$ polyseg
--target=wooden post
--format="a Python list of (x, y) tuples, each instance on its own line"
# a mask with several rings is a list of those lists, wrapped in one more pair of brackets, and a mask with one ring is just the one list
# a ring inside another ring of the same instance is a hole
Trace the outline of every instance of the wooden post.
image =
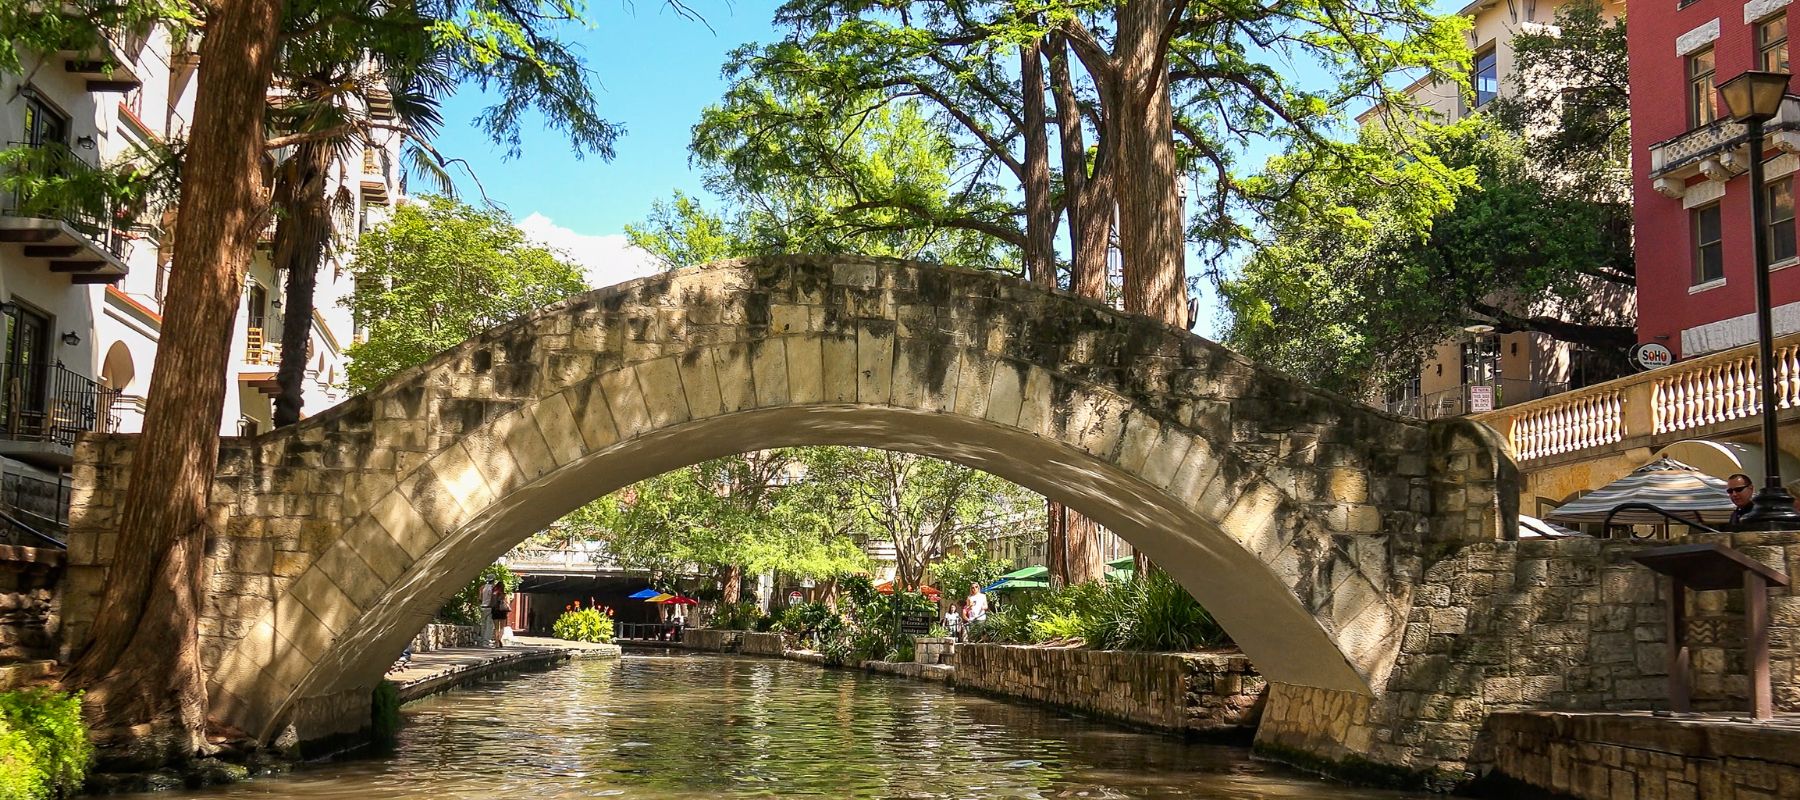
[(1691, 663), (1691, 652), (1687, 638), (1686, 603), (1686, 585), (1679, 577), (1671, 576), (1668, 603), (1667, 623), (1668, 651), (1668, 681), (1671, 711), (1684, 713), (1690, 711)]
[(1754, 571), (1745, 571), (1744, 576), (1745, 593), (1746, 663), (1753, 718), (1763, 720), (1773, 716), (1770, 665), (1768, 600), (1768, 584), (1764, 576)]

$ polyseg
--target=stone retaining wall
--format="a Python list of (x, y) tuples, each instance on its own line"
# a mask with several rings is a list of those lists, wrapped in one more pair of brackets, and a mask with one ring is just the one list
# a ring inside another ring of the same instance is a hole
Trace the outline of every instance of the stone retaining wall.
[(956, 647), (955, 685), (1037, 701), (1165, 730), (1197, 732), (1247, 731), (1256, 728), (1266, 684), (1242, 654), (1147, 653), (964, 643)]
[(1497, 713), (1488, 719), (1487, 730), (1498, 752), (1492, 782), (1517, 794), (1540, 796), (1549, 791), (1581, 800), (1612, 800), (1616, 798), (1653, 798), (1657, 800), (1714, 800), (1800, 798), (1800, 727), (1712, 720), (1659, 718), (1644, 714), (1575, 714), (1551, 712)]
[(740, 639), (740, 652), (749, 654), (779, 657), (783, 655), (785, 647), (781, 633), (770, 633), (742, 632)]
[(720, 652), (738, 652), (745, 632), (741, 631), (700, 628), (683, 630), (682, 642), (687, 648), (691, 649)]
[(953, 638), (945, 637), (915, 637), (914, 662), (925, 664), (942, 664), (955, 665), (956, 642)]
[[(1586, 538), (1474, 544), (1431, 567), (1415, 591), (1401, 652), (1380, 698), (1274, 683), (1256, 743), (1267, 754), (1295, 756), (1316, 766), (1368, 762), (1449, 785), (1485, 771), (1494, 753), (1482, 744), (1484, 722), (1494, 712), (1536, 710), (1652, 710), (1666, 707), (1666, 582), (1629, 557), (1654, 544)], [(1694, 707), (1698, 710), (1743, 710), (1749, 708), (1743, 664), (1742, 590), (1690, 593)], [(1800, 599), (1788, 588), (1771, 592), (1771, 668), (1777, 710), (1800, 711), (1796, 664), (1800, 662)], [(1800, 575), (1800, 534), (1731, 534), (1730, 543), (1749, 556), (1790, 574)], [(1722, 540), (1711, 536), (1690, 538), (1693, 542)]]
[(0, 545), (0, 663), (51, 658), (56, 655), (56, 638), (60, 625), (60, 594), (56, 589), (64, 568), (64, 554), (59, 550), (8, 545)]
[(427, 625), (413, 639), (412, 648), (415, 653), (431, 652), (439, 649), (477, 647), (487, 644), (487, 640), (483, 639), (479, 628), (470, 626), (432, 623)]

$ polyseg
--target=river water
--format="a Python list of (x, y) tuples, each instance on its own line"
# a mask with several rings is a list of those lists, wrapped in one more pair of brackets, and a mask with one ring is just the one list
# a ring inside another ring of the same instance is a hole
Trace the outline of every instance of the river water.
[(1412, 794), (1350, 789), (1249, 759), (1245, 748), (1189, 743), (1175, 737), (1136, 732), (1038, 707), (949, 690), (940, 684), (774, 660), (677, 653), (627, 656), (621, 660), (582, 659), (555, 669), (476, 685), (408, 705), (398, 750), (384, 757), (323, 763), (288, 774), (203, 791), (149, 795), (156, 798), (292, 798), (329, 800), (428, 798), (432, 800), (552, 800), (605, 797), (704, 800), (731, 798), (1329, 798), (1333, 800), (1426, 797)]

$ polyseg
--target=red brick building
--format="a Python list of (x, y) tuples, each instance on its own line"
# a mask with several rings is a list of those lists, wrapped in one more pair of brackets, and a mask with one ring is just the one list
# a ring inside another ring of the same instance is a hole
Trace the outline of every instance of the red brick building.
[[(1640, 341), (1663, 343), (1683, 358), (1754, 342), (1753, 236), (1744, 126), (1726, 121), (1714, 87), (1748, 69), (1788, 70), (1788, 0), (1631, 0), (1628, 17)], [(1795, 175), (1800, 161), (1800, 98), (1789, 96), (1780, 115), (1768, 123), (1765, 148), (1770, 224), (1761, 232), (1771, 244), (1773, 298), (1777, 334), (1800, 330), (1800, 273), (1795, 234)]]

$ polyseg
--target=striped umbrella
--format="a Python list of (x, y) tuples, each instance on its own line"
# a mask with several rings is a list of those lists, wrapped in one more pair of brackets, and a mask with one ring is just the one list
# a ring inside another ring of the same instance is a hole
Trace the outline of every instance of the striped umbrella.
[[(1619, 479), (1556, 509), (1543, 519), (1562, 524), (1601, 523), (1615, 506), (1630, 502), (1650, 503), (1681, 518), (1692, 519), (1696, 517), (1712, 525), (1727, 522), (1734, 507), (1727, 495), (1724, 480), (1708, 475), (1684, 463), (1667, 457), (1654, 460)], [(1670, 520), (1648, 511), (1624, 511), (1613, 517), (1614, 524), (1665, 524)]]

